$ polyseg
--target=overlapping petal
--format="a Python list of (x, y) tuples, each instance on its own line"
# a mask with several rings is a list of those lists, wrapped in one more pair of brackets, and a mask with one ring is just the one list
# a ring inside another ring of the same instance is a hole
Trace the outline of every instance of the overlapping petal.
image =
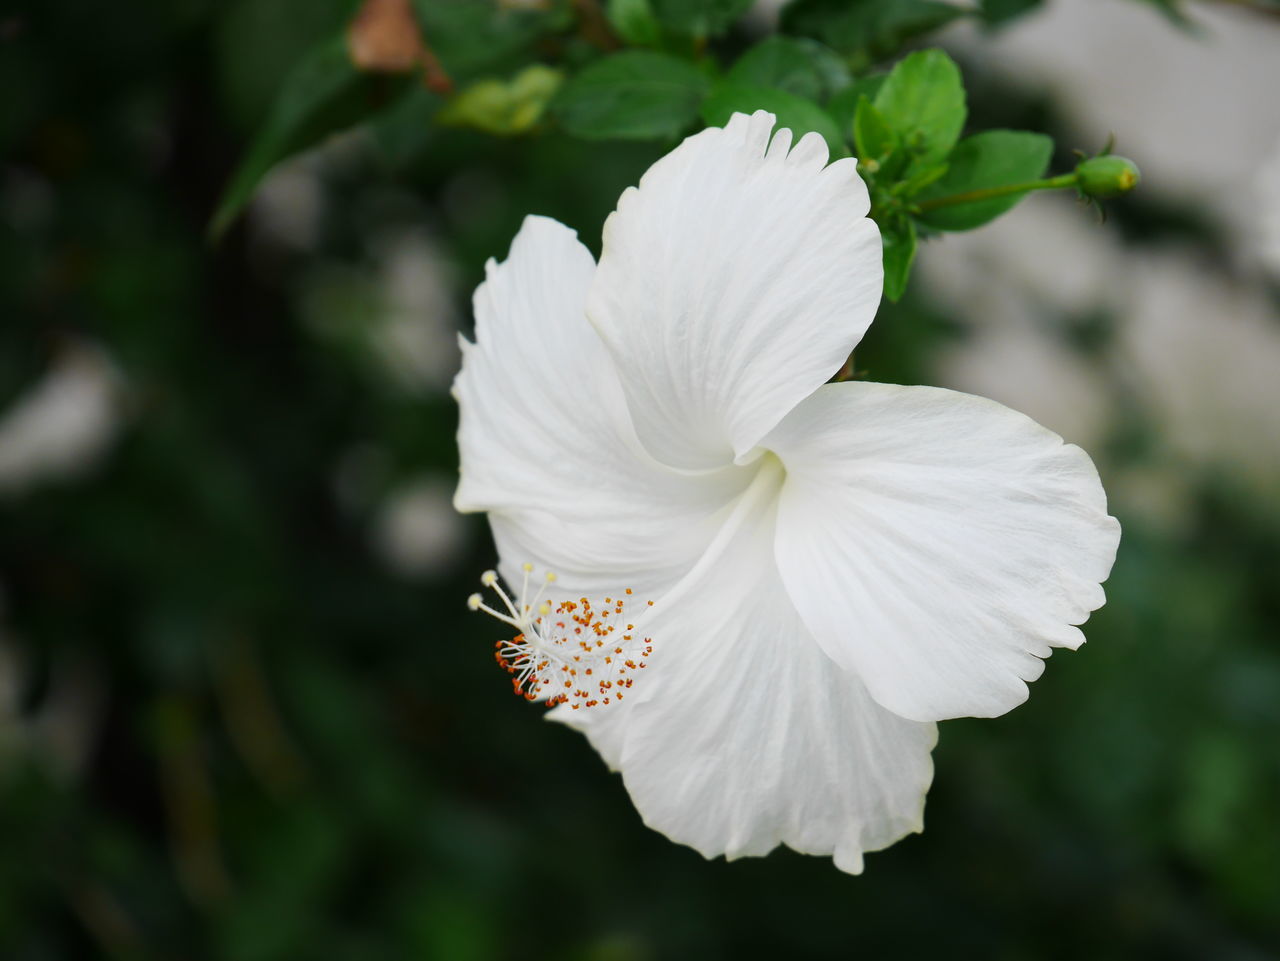
[(780, 583), (772, 555), (778, 467), (767, 463), (716, 541), (691, 574), (663, 600), (643, 627), (655, 645), (649, 672), (638, 679), (627, 703), (575, 712), (559, 707), (553, 716), (583, 729), (611, 766), (620, 769), (633, 800), (648, 825), (710, 857), (763, 855), (782, 843), (802, 853), (832, 855), (839, 869), (861, 872), (863, 852), (877, 850), (922, 827), (923, 800), (932, 776), (930, 752), (937, 738), (935, 725), (904, 720), (876, 704), (856, 677), (825, 656), (809, 634)]
[(507, 579), (527, 560), (562, 574), (563, 593), (614, 596), (628, 586), (659, 603), (635, 619), (654, 651), (624, 702), (576, 710), (564, 703), (550, 714), (583, 730), (626, 785), (647, 824), (711, 857), (763, 854), (780, 844), (832, 857), (844, 871), (861, 871), (863, 855), (920, 828), (938, 719), (1000, 714), (1023, 700), (1052, 648), (1082, 643), (1078, 625), (1100, 604), (1120, 534), (1088, 455), (1018, 413), (986, 400), (949, 391), (859, 383), (822, 386), (870, 324), (881, 289), (880, 241), (852, 160), (828, 165), (826, 146), (814, 135), (796, 144), (763, 112), (690, 137), (625, 194), (607, 224), (599, 267), (570, 231), (553, 221), (531, 217), (476, 295), (477, 336), (454, 387), (462, 409), (460, 510), (487, 510)]
[(868, 195), (851, 158), (827, 165), (828, 149), (819, 134), (808, 134), (792, 148), (791, 132), (783, 128), (770, 140), (774, 117), (762, 111), (752, 116), (735, 115), (724, 129), (710, 128), (690, 138), (650, 168), (637, 187), (626, 190), (605, 225), (602, 257), (588, 300), (587, 312), (614, 357), (639, 438), (659, 460), (681, 467), (716, 467), (744, 454), (797, 403), (836, 371), (870, 324), (881, 295), (881, 239), (868, 214)]
[(1023, 415), (985, 399), (942, 389), (861, 383), (826, 385), (797, 407), (764, 442), (782, 459), (788, 475), (780, 497), (776, 551), (781, 577), (800, 614), (828, 655), (860, 676), (877, 702), (903, 717), (924, 720), (1001, 714), (1023, 701), (1052, 647), (1077, 647), (1085, 639), (1076, 626), (1105, 601), (1101, 584), (1110, 572), (1120, 535), (1093, 464), (1085, 453)]
[(591, 255), (568, 228), (548, 218), (529, 217), (515, 239), (507, 262), (487, 266), (487, 279), (475, 293), (476, 343), (463, 342), (464, 363), (453, 388), (462, 412), (458, 436), (462, 472), (454, 504), (462, 511), (490, 511), (508, 576), (527, 560), (555, 566), (569, 582), (616, 571), (644, 571), (656, 585), (685, 571), (713, 533), (715, 513), (745, 482), (733, 468), (715, 474), (678, 472), (655, 461), (637, 441), (612, 359), (585, 317), (584, 304), (595, 268)]

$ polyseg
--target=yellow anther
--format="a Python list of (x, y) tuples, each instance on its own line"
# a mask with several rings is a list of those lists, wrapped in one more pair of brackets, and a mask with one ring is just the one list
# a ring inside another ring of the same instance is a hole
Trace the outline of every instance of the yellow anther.
[(491, 587), (495, 585), (497, 581), (497, 573), (493, 570), (487, 570), (482, 573), (480, 580), (482, 584), (487, 587)]
[(532, 564), (526, 561), (522, 566), (522, 570), (527, 573), (532, 572), (534, 568)]
[(554, 583), (557, 579), (557, 575), (553, 572), (548, 571), (546, 574), (546, 583)]
[(467, 600), (467, 606), (472, 611), (477, 611), (481, 607), (482, 601), (482, 596), (478, 593), (472, 593)]

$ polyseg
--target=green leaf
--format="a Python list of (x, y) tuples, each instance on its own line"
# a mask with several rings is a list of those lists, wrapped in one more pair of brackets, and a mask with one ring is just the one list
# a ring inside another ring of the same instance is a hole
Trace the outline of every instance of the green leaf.
[(965, 93), (959, 69), (949, 56), (937, 49), (912, 53), (896, 65), (875, 97), (875, 106), (888, 124), (898, 135), (905, 147), (915, 155), (921, 167), (931, 165), (944, 158), (956, 143), (966, 118)]
[[(1036, 133), (992, 129), (968, 138), (959, 143), (950, 155), (948, 173), (914, 198), (919, 201), (1037, 180), (1044, 175), (1053, 152), (1053, 139)], [(1012, 208), (1025, 194), (1011, 195), (960, 205), (943, 207), (922, 213), (918, 220), (934, 229), (954, 231), (969, 230), (985, 224)]]
[(661, 27), (648, 0), (607, 0), (605, 11), (606, 16), (614, 30), (628, 45), (642, 47), (655, 47), (661, 43)]
[(773, 35), (746, 52), (735, 62), (726, 75), (727, 82), (737, 86), (774, 88), (807, 99), (818, 99), (822, 92), (822, 82), (806, 51), (792, 38)]
[(328, 134), (351, 125), (367, 116), (377, 104), (372, 100), (377, 88), (393, 84), (404, 85), (404, 78), (374, 77), (360, 73), (351, 62), (344, 37), (332, 39), (311, 52), (290, 73), (266, 120), (224, 192), (209, 225), (209, 236), (216, 241), (234, 221), (265, 175), (280, 161), (315, 144)]
[(786, 33), (814, 37), (850, 57), (856, 64), (864, 66), (894, 55), (909, 40), (946, 24), (965, 13), (963, 8), (933, 0), (796, 0), (783, 9), (782, 28)]
[(423, 33), (448, 74), (457, 84), (491, 72), (509, 70), (530, 59), (527, 53), (542, 35), (564, 27), (563, 18), (553, 6), (545, 10), (509, 6), (486, 0), (413, 0), (413, 8)]
[(709, 126), (723, 126), (735, 112), (749, 113), (763, 108), (777, 116), (777, 128), (791, 128), (797, 140), (807, 132), (818, 132), (826, 141), (833, 158), (848, 156), (848, 151), (839, 128), (829, 114), (816, 104), (780, 90), (760, 87), (750, 87), (722, 84), (716, 88), (702, 105), (702, 117)]
[(860, 98), (854, 117), (852, 126), (854, 141), (860, 161), (881, 160), (893, 152), (898, 147), (898, 138), (871, 101), (865, 95)]
[(800, 37), (789, 39), (809, 54), (811, 64), (818, 73), (823, 85), (822, 97), (825, 98), (849, 87), (854, 81), (844, 57), (829, 47), (815, 40)]
[(850, 131), (859, 101), (864, 96), (873, 101), (888, 74), (877, 73), (859, 79), (850, 86), (836, 93), (826, 104), (826, 109), (836, 120), (842, 131)]
[(654, 11), (660, 21), (677, 32), (702, 37), (721, 33), (748, 9), (753, 0), (652, 0)]
[(368, 134), (371, 145), (384, 170), (397, 172), (407, 169), (416, 163), (432, 149), (439, 138), (444, 135), (433, 121), (442, 103), (442, 96), (415, 82), (404, 96), (369, 120), (364, 129)]
[(917, 246), (917, 234), (914, 222), (905, 219), (884, 229), (883, 240), (884, 296), (891, 302), (899, 301), (905, 291)]
[(547, 105), (563, 81), (561, 72), (541, 64), (535, 64), (528, 67), (509, 82), (492, 78), (479, 81), (457, 95), (439, 112), (437, 119), (441, 125), (471, 127), (497, 135), (513, 135), (527, 131), (540, 119)]
[(990, 25), (1001, 25), (1011, 20), (1021, 16), (1042, 5), (1045, 0), (981, 0), (981, 10), (983, 18)]
[(912, 169), (909, 176), (898, 185), (895, 192), (900, 196), (911, 197), (942, 178), (947, 172), (949, 168), (947, 162), (940, 162), (929, 165), (916, 164)]
[(620, 52), (597, 61), (569, 80), (554, 101), (552, 109), (564, 129), (573, 135), (587, 139), (653, 139), (674, 137), (691, 124), (698, 115), (698, 108), (709, 87), (709, 81), (697, 68), (685, 61), (658, 52), (634, 50)]
[(847, 69), (833, 51), (814, 41), (804, 38), (773, 36), (762, 41), (742, 55), (726, 75), (727, 82), (738, 86), (770, 87), (810, 100), (824, 99), (831, 91), (845, 87), (851, 82)]

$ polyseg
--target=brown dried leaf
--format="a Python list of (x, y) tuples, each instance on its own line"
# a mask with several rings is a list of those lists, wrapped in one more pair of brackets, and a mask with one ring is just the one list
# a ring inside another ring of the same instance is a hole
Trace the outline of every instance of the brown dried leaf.
[(365, 0), (348, 29), (348, 49), (353, 63), (358, 69), (373, 72), (406, 73), (417, 69), (423, 62), (424, 46), (421, 33), (411, 7), (411, 0)]

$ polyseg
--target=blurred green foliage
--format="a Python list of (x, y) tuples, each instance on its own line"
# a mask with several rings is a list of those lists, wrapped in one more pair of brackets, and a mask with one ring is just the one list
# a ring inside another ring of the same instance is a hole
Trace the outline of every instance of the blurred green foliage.
[[(1006, 212), (1031, 190), (1076, 186), (1093, 198), (1120, 196), (1136, 184), (1136, 179), (1106, 191), (1085, 189), (1078, 173), (1040, 182), (1052, 146), (1043, 136), (1007, 131), (1005, 140), (973, 139), (956, 147), (967, 117), (963, 79), (957, 66), (940, 49), (909, 52), (885, 74), (867, 69), (911, 40), (969, 13), (993, 25), (1008, 19), (929, 0), (818, 3), (796, 0), (782, 11), (781, 26), (798, 36), (768, 36), (743, 53), (728, 42), (723, 53), (706, 46), (746, 12), (740, 0), (627, 0), (603, 10), (592, 0), (572, 6), (565, 0), (546, 0), (509, 9), (483, 0), (450, 0), (413, 6), (410, 0), (369, 0), (342, 33), (317, 46), (291, 71), (209, 224), (211, 238), (222, 236), (266, 175), (280, 161), (338, 130), (376, 127), (383, 115), (403, 112), (418, 122), (417, 144), (431, 124), (468, 127), (504, 137), (537, 132), (544, 115), (562, 131), (587, 140), (653, 140), (671, 143), (699, 118), (709, 126), (723, 126), (735, 112), (768, 111), (797, 135), (818, 132), (835, 158), (850, 156), (849, 145), (858, 147), (860, 172), (871, 190), (871, 215), (884, 235), (885, 294), (896, 303), (906, 289), (919, 237), (935, 230), (968, 231)], [(454, 93), (454, 83), (482, 67), (500, 73), (523, 56), (526, 64), (511, 80), (489, 74)], [(550, 55), (567, 66), (587, 61), (570, 76), (528, 58)], [(421, 85), (391, 87), (386, 74), (420, 74)], [(952, 186), (954, 193), (925, 192), (940, 181)], [(422, 87), (443, 97), (424, 100)]]
[[(698, 114), (701, 92), (636, 141), (594, 141), (571, 135), (592, 114), (584, 80), (640, 55), (682, 64), (677, 90), (713, 88), (688, 55), (719, 34), (731, 83), (824, 104), (850, 139), (858, 104), (873, 104), (892, 132), (900, 97), (870, 76), (909, 39), (953, 16), (935, 4), (794, 3), (782, 20), (795, 37), (758, 46), (733, 22), (742, 3), (608, 3), (605, 13), (629, 42), (660, 49), (603, 55), (580, 35), (567, 5), (515, 9), (459, 0), (417, 2), (425, 33), (459, 90), (490, 77), (510, 81), (555, 36), (555, 63), (581, 64), (551, 110), (562, 126), (513, 141), (432, 124), (443, 95), (392, 77), (355, 92), (362, 130), (327, 144), (320, 209), (302, 240), (274, 240), (263, 214), (209, 247), (205, 228), (254, 133), (279, 122), (280, 93), (347, 25), (354, 5), (336, 0), (186, 0), (108, 4), (50, 0), (0, 17), (2, 217), (0, 237), (0, 410), (15, 402), (74, 344), (101, 344), (125, 384), (119, 438), (87, 476), (53, 480), (0, 498), (4, 715), (0, 716), (0, 956), (9, 959), (562, 959), (588, 961), (749, 957), (1268, 958), (1280, 953), (1280, 594), (1280, 518), (1220, 477), (1196, 477), (1188, 515), (1172, 530), (1129, 516), (1106, 607), (1091, 619), (1084, 651), (1056, 656), (1028, 704), (1002, 719), (944, 724), (926, 832), (872, 857), (858, 879), (788, 851), (741, 863), (707, 862), (644, 828), (620, 785), (578, 734), (539, 721), (490, 664), (488, 632), (462, 604), (493, 550), (478, 521), (424, 573), (390, 566), (373, 533), (387, 498), (415, 477), (453, 478), (455, 410), (444, 386), (405, 390), (370, 344), (367, 327), (382, 295), (379, 239), (425, 230), (456, 270), (442, 306), (463, 316), (486, 257), (502, 255), (526, 212), (559, 217), (593, 247), (613, 202)], [(908, 287), (857, 351), (857, 367), (879, 380), (919, 382), (953, 332), (947, 316)], [(969, 113), (987, 126), (1025, 124), (1061, 140), (1050, 111), (1016, 110), (1006, 92), (969, 88)], [(1105, 474), (1152, 459), (1157, 429), (1136, 409), (1100, 459)], [(963, 130), (945, 119), (916, 140), (916, 157), (946, 155)], [(348, 124), (329, 101), (280, 155)], [(1158, 240), (1163, 221), (1140, 206), (1117, 209), (1135, 236)], [(1044, 160), (1038, 139), (1014, 172), (1019, 178)]]

